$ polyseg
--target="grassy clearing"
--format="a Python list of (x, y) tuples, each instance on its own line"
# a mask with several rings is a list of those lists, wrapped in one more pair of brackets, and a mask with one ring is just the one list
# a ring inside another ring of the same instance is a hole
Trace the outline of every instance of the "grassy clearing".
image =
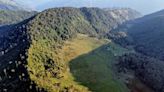
[[(28, 59), (29, 63), (28, 65), (31, 79), (36, 83), (37, 83), (38, 87), (44, 88), (50, 92), (58, 92), (66, 88), (69, 88), (74, 91), (68, 91), (73, 92), (87, 92), (91, 91), (96, 92), (128, 92), (125, 86), (115, 79), (112, 70), (111, 62), (113, 62), (115, 58), (114, 54), (121, 54), (121, 53), (126, 51), (126, 50), (112, 43), (111, 41), (107, 40), (100, 40), (96, 38), (92, 38), (85, 35), (79, 34), (78, 34), (76, 38), (65, 42), (62, 47), (61, 49), (57, 49), (55, 52), (53, 48), (46, 48), (50, 46), (45, 46), (41, 44), (35, 43), (37, 44), (33, 43), (33, 44), (29, 50), (29, 57)], [(52, 59), (55, 63), (50, 69), (46, 70), (44, 66), (47, 62), (48, 59)], [(59, 75), (55, 77), (51, 75), (53, 71), (57, 72)], [(53, 86), (57, 83), (61, 83), (59, 87)], [(44, 43), (46, 42), (42, 41), (38, 43)], [(59, 78), (57, 77), (62, 77), (63, 78)]]
[(126, 51), (127, 50), (123, 49), (116, 45), (112, 43), (107, 44), (103, 45), (102, 46), (86, 54), (79, 56), (71, 61), (70, 64), (71, 71), (74, 77), (75, 77), (75, 81), (76, 81), (83, 85), (88, 87), (91, 91), (98, 92), (128, 92), (127, 88), (121, 83), (115, 79), (115, 77), (112, 71), (112, 63), (115, 59), (115, 54), (119, 54), (118, 55)]
[(113, 75), (111, 63), (114, 61), (115, 57), (114, 55), (120, 55), (127, 51), (126, 50), (117, 45), (113, 43), (108, 40), (99, 40), (95, 38), (91, 38), (86, 36), (87, 35), (78, 35), (78, 38), (74, 40), (70, 43), (68, 41), (67, 46), (64, 46), (64, 50), (66, 58), (65, 57), (66, 60), (64, 61), (69, 61), (70, 65), (70, 68), (74, 78), (73, 79), (78, 82), (78, 83), (87, 87), (92, 91), (97, 92), (127, 92), (127, 91), (126, 87), (114, 78), (114, 73)]

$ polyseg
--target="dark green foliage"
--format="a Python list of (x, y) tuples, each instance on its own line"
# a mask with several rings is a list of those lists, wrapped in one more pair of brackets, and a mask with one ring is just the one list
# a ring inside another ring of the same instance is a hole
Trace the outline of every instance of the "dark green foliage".
[(135, 20), (131, 22), (126, 24), (123, 28), (119, 29), (122, 31), (126, 31), (128, 36), (134, 40), (134, 44), (133, 45), (134, 47), (137, 51), (149, 56), (154, 57), (158, 59), (164, 60), (164, 55), (163, 57), (164, 51), (164, 40), (163, 42), (164, 36), (164, 20), (163, 22), (164, 18), (163, 15), (164, 15), (163, 11), (161, 11), (156, 13), (155, 13)]
[[(91, 31), (95, 30), (89, 24), (83, 17), (80, 13), (78, 9), (72, 8), (60, 8), (56, 9), (53, 9), (47, 10), (37, 15), (33, 21), (32, 21), (30, 25), (31, 25), (31, 34), (35, 35), (34, 39), (36, 40), (41, 39), (54, 39), (56, 41), (65, 40), (72, 37), (76, 32), (88, 34), (95, 35), (94, 32)], [(36, 34), (38, 34), (39, 39), (38, 37), (37, 39)], [(42, 38), (39, 37), (44, 37)], [(39, 32), (37, 33), (35, 32)]]
[(141, 54), (126, 54), (124, 55), (119, 58), (119, 63), (116, 65), (118, 65), (120, 70), (118, 71), (123, 71), (125, 74), (127, 70), (132, 70), (134, 71), (136, 76), (145, 83), (149, 86), (153, 88), (154, 90), (155, 88), (155, 92), (164, 92), (163, 88), (164, 90), (163, 84), (164, 86), (164, 79), (163, 81), (164, 75), (164, 62), (162, 61), (160, 61), (156, 59), (145, 56)]
[(108, 33), (107, 32), (106, 37), (109, 39), (111, 39), (116, 43), (120, 45), (125, 48), (131, 48), (131, 47), (134, 43), (133, 39), (129, 36), (128, 36), (126, 32), (122, 31), (112, 31)]
[[(62, 47), (64, 41), (71, 39), (75, 37), (77, 33), (82, 33), (90, 35), (96, 35), (91, 31), (95, 30), (90, 25), (83, 17), (78, 9), (72, 8), (58, 8), (54, 9), (46, 10), (43, 12), (38, 14), (33, 20), (28, 23), (28, 32), (30, 36), (32, 43), (30, 49), (29, 47), (28, 67), (31, 72), (30, 77), (37, 83), (38, 87), (43, 87), (48, 91), (55, 91), (53, 84), (58, 83), (57, 81), (62, 81), (67, 68), (66, 64), (64, 64), (64, 62), (60, 56), (56, 57), (54, 56), (57, 56), (58, 52)], [(69, 87), (69, 85), (65, 86), (61, 86), (64, 84), (60, 82), (60, 86), (56, 90), (60, 90), (58, 91), (64, 90), (64, 87)], [(47, 82), (43, 85), (40, 84), (43, 82)], [(49, 64), (48, 62), (49, 60), (53, 61)], [(43, 81), (42, 77), (43, 78), (45, 79)], [(48, 81), (52, 81), (53, 82), (48, 82)], [(58, 58), (60, 57), (61, 59)]]
[[(21, 91), (27, 92), (32, 91), (36, 91), (35, 84), (29, 79), (29, 75), (27, 71), (27, 63), (26, 58), (28, 57), (27, 54), (27, 50), (29, 46), (29, 40), (26, 33), (26, 28), (22, 26), (24, 25), (20, 23), (21, 24), (14, 25), (10, 31), (4, 33), (3, 36), (1, 33), (0, 48), (0, 68), (0, 80), (1, 78), (0, 85), (0, 91), (3, 92), (7, 91), (10, 92), (23, 92)], [(5, 31), (7, 31), (6, 29)], [(31, 89), (30, 87), (31, 85)]]
[(86, 20), (88, 20), (95, 30), (100, 36), (105, 36), (103, 35), (114, 29), (118, 27), (118, 26), (126, 21), (132, 20), (140, 16), (140, 13), (139, 13), (134, 10), (128, 8), (127, 10), (126, 8), (120, 9), (104, 9), (104, 10), (97, 8), (87, 8), (83, 7), (85, 8), (80, 8), (80, 9)]
[[(119, 66), (120, 64), (122, 68), (119, 69), (122, 71), (124, 72), (122, 73), (128, 73), (130, 69), (131, 70), (135, 73), (136, 76), (150, 87), (154, 89), (155, 91), (156, 92), (164, 92), (163, 87), (163, 77), (164, 79), (163, 70), (164, 64), (163, 62), (164, 58), (163, 53), (164, 55), (164, 41), (163, 43), (164, 36), (163, 38), (164, 33), (163, 28), (164, 30), (164, 21), (163, 23), (164, 18), (163, 17), (164, 13), (163, 11), (159, 11), (159, 12), (151, 14), (135, 20), (127, 22), (119, 27), (117, 28), (119, 29), (112, 30), (112, 32), (107, 35), (110, 39), (111, 38), (117, 43), (125, 47), (130, 47), (135, 49), (137, 53), (138, 52), (142, 54), (127, 54), (119, 58), (120, 61)], [(126, 36), (122, 36), (119, 34), (117, 33), (122, 32), (126, 33)]]
[(95, 30), (100, 36), (103, 35), (108, 32), (119, 24), (116, 20), (113, 19), (113, 16), (111, 16), (106, 12), (98, 8), (82, 8), (80, 9), (86, 20), (90, 21), (89, 22)]

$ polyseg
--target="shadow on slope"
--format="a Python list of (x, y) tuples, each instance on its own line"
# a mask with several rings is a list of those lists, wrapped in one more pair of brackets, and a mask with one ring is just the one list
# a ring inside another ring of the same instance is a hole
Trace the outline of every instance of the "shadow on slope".
[[(0, 28), (0, 30), (3, 34), (0, 35), (0, 92), (37, 92), (36, 86), (35, 83), (30, 80), (29, 75), (27, 69), (27, 60), (26, 60), (28, 56), (27, 51), (30, 45), (30, 39), (28, 36), (26, 26), (26, 22), (29, 20), (25, 20), (25, 21), (15, 25), (11, 25), (3, 27)], [(40, 90), (43, 92), (43, 89)]]
[(120, 53), (126, 52), (121, 48), (116, 46), (112, 46), (112, 44), (106, 44), (92, 51), (87, 54), (82, 55), (72, 60), (69, 65), (70, 66), (70, 70), (74, 77), (75, 77), (75, 81), (76, 81), (83, 85), (88, 87), (89, 89), (90, 90), (94, 92), (128, 92), (127, 88), (121, 83), (117, 80), (114, 73), (113, 72), (112, 62), (114, 62), (117, 55), (118, 53), (122, 54)]

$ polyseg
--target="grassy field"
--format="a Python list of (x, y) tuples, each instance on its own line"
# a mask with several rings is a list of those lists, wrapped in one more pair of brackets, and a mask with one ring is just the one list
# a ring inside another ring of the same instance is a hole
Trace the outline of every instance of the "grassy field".
[(96, 92), (128, 92), (125, 86), (115, 79), (113, 74), (112, 69), (111, 63), (114, 61), (115, 57), (114, 55), (119, 55), (126, 51), (126, 50), (116, 45), (109, 40), (99, 40), (95, 38), (91, 38), (84, 35), (79, 35), (77, 39), (74, 40), (70, 43), (68, 42), (67, 46), (64, 47), (65, 55), (66, 56), (65, 61), (69, 61), (70, 71), (72, 74), (74, 78), (74, 80), (80, 84), (85, 86), (89, 88), (89, 90)]
[[(86, 35), (78, 34), (77, 37), (71, 40), (66, 41), (61, 48), (54, 52), (52, 48), (47, 48), (47, 46), (37, 44), (32, 46), (29, 51), (30, 56), (29, 57), (29, 69), (32, 73), (30, 75), (31, 79), (35, 81), (35, 83), (39, 85), (39, 87), (47, 89), (50, 92), (58, 92), (63, 89), (67, 87), (70, 88), (74, 87), (73, 88), (71, 92), (87, 92), (91, 91), (96, 92), (128, 92), (127, 88), (120, 82), (116, 79), (112, 71), (112, 62), (115, 61), (115, 56), (122, 54), (127, 51), (126, 50), (117, 45), (113, 43), (109, 40), (93, 38)], [(60, 67), (64, 69), (56, 70), (54, 70), (58, 68), (53, 68), (54, 66), (53, 67), (48, 70), (45, 70), (44, 66), (44, 62), (40, 62), (45, 55), (46, 57), (44, 58), (50, 58), (53, 60), (59, 62), (55, 66), (62, 66)], [(59, 77), (62, 76), (62, 78), (54, 78), (51, 73), (54, 71), (59, 71)], [(60, 87), (55, 87), (56, 83), (60, 83)], [(36, 58), (40, 58), (40, 60), (38, 61), (31, 61), (34, 60), (39, 60)], [(34, 53), (39, 53), (37, 54), (32, 54)], [(42, 43), (46, 43), (44, 42), (39, 42)], [(51, 69), (51, 72), (49, 70)], [(35, 57), (33, 56), (36, 55)], [(36, 76), (41, 76), (39, 77)]]

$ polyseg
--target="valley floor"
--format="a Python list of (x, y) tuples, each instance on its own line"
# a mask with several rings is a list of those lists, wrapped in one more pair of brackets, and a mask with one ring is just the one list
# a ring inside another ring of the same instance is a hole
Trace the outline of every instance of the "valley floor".
[(103, 39), (100, 40), (96, 38), (88, 37), (87, 35), (79, 34), (78, 35), (75, 40), (67, 41), (61, 50), (61, 53), (58, 55), (64, 57), (64, 62), (65, 60), (68, 65), (68, 70), (66, 74), (65, 73), (66, 78), (63, 82), (67, 83), (67, 80), (69, 84), (71, 80), (72, 81), (76, 84), (83, 86), (87, 88), (91, 91), (96, 92), (128, 92), (126, 86), (116, 79), (112, 69), (112, 62), (114, 61), (115, 57), (115, 55), (118, 55), (126, 51), (126, 50), (116, 45), (109, 40)]

